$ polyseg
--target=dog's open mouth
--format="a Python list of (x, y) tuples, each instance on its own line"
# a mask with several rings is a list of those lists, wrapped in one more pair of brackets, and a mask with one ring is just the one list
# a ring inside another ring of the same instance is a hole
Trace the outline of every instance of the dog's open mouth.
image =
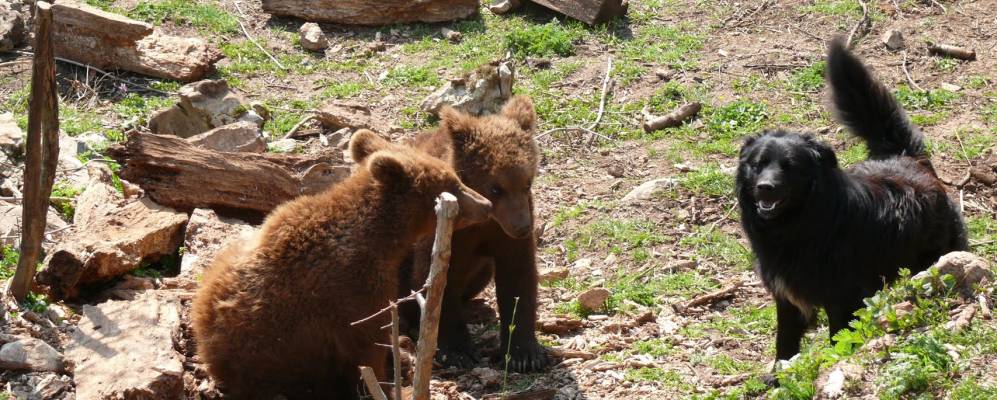
[(769, 219), (778, 216), (782, 210), (782, 206), (784, 203), (784, 198), (780, 196), (764, 196), (767, 198), (763, 198), (756, 199), (756, 206), (758, 214), (763, 218)]

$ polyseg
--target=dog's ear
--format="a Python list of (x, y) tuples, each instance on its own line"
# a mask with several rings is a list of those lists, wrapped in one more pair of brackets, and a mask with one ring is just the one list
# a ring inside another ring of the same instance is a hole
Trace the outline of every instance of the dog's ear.
[(740, 159), (744, 159), (748, 153), (759, 136), (747, 136), (744, 140), (740, 149), (739, 156)]
[(822, 166), (828, 168), (837, 168), (838, 166), (836, 155), (832, 148), (826, 144), (817, 140), (813, 137), (809, 135), (804, 136), (808, 148), (816, 161)]

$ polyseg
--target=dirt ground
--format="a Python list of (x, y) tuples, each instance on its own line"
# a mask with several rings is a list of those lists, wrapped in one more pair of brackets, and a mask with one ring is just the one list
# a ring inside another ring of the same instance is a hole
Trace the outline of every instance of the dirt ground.
[[(629, 16), (595, 28), (585, 27), (533, 5), (499, 17), (485, 9), (473, 21), (368, 28), (322, 25), (332, 44), (325, 54), (307, 53), (297, 43), (298, 20), (269, 17), (253, 2), (236, 7), (231, 1), (197, 0), (243, 20), (249, 33), (290, 67), (281, 71), (250, 45), (241, 30), (221, 30), (167, 15), (158, 25), (169, 33), (204, 36), (226, 52), (217, 74), (253, 99), (269, 105), (275, 118), (264, 129), (279, 138), (316, 104), (335, 98), (367, 104), (405, 136), (435, 123), (418, 105), (434, 86), (483, 62), (506, 57), (508, 32), (528, 32), (557, 18), (552, 32), (570, 37), (571, 54), (510, 54), (517, 68), (516, 92), (534, 96), (541, 120), (537, 137), (544, 154), (535, 192), (540, 241), (539, 265), (542, 272), (567, 268), (569, 277), (545, 283), (540, 291), (540, 320), (580, 320), (580, 327), (566, 332), (540, 334), (545, 345), (575, 352), (544, 374), (508, 374), (507, 382), (488, 378), (489, 371), (439, 371), (447, 398), (480, 398), (488, 394), (547, 388), (557, 390), (557, 399), (688, 398), (696, 396), (752, 397), (752, 378), (772, 368), (775, 308), (751, 268), (751, 255), (739, 226), (732, 177), (740, 138), (773, 127), (813, 133), (833, 145), (845, 165), (863, 159), (864, 149), (832, 120), (820, 76), (826, 40), (857, 28), (854, 49), (889, 87), (894, 88), (929, 140), (933, 161), (969, 220), (974, 251), (992, 260), (997, 252), (997, 189), (969, 174), (972, 167), (997, 165), (997, 1), (871, 1), (866, 19), (858, 1), (814, 0), (743, 1), (631, 0)], [(116, 131), (136, 116), (119, 110), (131, 92), (111, 80), (87, 77), (81, 68), (60, 67), (65, 105), (84, 131)], [(704, 103), (704, 111), (687, 125), (647, 134), (640, 128), (643, 107), (659, 115), (693, 99)], [(494, 310), (478, 306), (472, 330), (483, 351), (494, 358), (480, 367), (503, 372)], [(0, 66), (0, 98), (7, 99), (0, 111), (17, 111), (16, 99), (29, 75), (27, 66)], [(582, 310), (576, 302), (577, 295), (598, 286), (613, 292), (604, 311)], [(973, 62), (929, 55), (928, 41), (957, 45), (977, 51)], [(626, 203), (621, 199), (640, 183), (661, 178), (672, 179), (653, 199)], [(613, 57), (610, 89), (595, 141), (583, 130), (554, 128), (588, 127), (597, 117), (608, 57)], [(689, 300), (735, 284), (741, 285), (730, 297), (704, 306), (678, 311)], [(880, 39), (889, 29), (902, 32), (907, 50), (889, 51)], [(440, 27), (463, 32), (460, 44), (440, 39)], [(827, 339), (826, 326), (809, 333), (805, 342)], [(141, 2), (119, 0), (110, 6), (133, 11)], [(152, 92), (137, 93), (154, 104), (170, 103)], [(126, 79), (151, 85), (151, 80), (123, 74)], [(137, 109), (139, 124), (152, 109)], [(378, 37), (385, 49), (369, 50)], [(494, 304), (489, 291), (483, 304)]]

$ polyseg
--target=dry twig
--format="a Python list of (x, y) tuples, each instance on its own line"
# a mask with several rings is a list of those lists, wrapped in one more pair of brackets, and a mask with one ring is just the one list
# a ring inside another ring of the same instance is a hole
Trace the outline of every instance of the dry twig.
[(861, 0), (857, 0), (863, 10), (863, 15), (860, 21), (856, 23), (850, 31), (847, 37), (846, 41), (846, 45), (848, 48), (852, 48), (854, 39), (856, 34), (861, 27), (869, 24), (869, 14), (868, 5), (866, 1)]
[(444, 192), (437, 199), (436, 211), (437, 219), (430, 272), (427, 281), (429, 285), (426, 304), (421, 318), (416, 360), (414, 383), (414, 400), (429, 400), (430, 396), (429, 389), (434, 356), (436, 351), (438, 329), (442, 299), (446, 285), (446, 277), (451, 255), (451, 241), (455, 219), (458, 213), (457, 199), (452, 194)]
[[(96, 72), (102, 75), (102, 77), (111, 79), (136, 88), (168, 96), (174, 95), (177, 93), (159, 90), (143, 84), (136, 83), (120, 77), (96, 67), (83, 63), (59, 57), (53, 58), (57, 61), (69, 64), (86, 69), (88, 75), (91, 70)], [(18, 51), (17, 54), (28, 55), (33, 55), (34, 53), (26, 51)]]
[(645, 132), (651, 132), (669, 127), (679, 126), (685, 121), (698, 113), (702, 109), (702, 104), (698, 102), (692, 102), (681, 106), (668, 114), (661, 116), (655, 116), (649, 113), (647, 106), (642, 112), (644, 119), (643, 128)]
[(680, 304), (674, 305), (677, 312), (684, 312), (691, 308), (715, 303), (716, 302), (733, 296), (741, 286), (742, 282), (737, 282), (729, 286), (719, 290), (697, 297), (684, 304), (678, 305)]
[(907, 52), (903, 50), (902, 55), (902, 69), (907, 79), (908, 83), (910, 83), (912, 87), (920, 91), (924, 91), (916, 82), (912, 77), (908, 69), (907, 64), (908, 66), (907, 57)]
[[(599, 109), (596, 118), (587, 128), (589, 131), (593, 131), (598, 125), (600, 123), (605, 112), (605, 105), (608, 93), (611, 89), (611, 82), (610, 76), (612, 69), (612, 63), (613, 59), (611, 55), (607, 57), (607, 64), (603, 83)], [(596, 135), (591, 133), (588, 141), (590, 145), (595, 139)]]
[(242, 18), (237, 18), (237, 21), (242, 31), (248, 40), (251, 42), (266, 55), (281, 69), (288, 69), (282, 64), (271, 54), (252, 37), (241, 20), (246, 17), (240, 7), (240, 1), (235, 1), (234, 3), (237, 10)]
[(318, 117), (316, 114), (311, 114), (305, 117), (289, 130), (287, 134), (282, 137), (282, 139), (286, 139), (293, 138), (298, 131), (308, 122)]
[(361, 376), (369, 392), (374, 399), (375, 400), (387, 400), (387, 397), (381, 388), (373, 371), (369, 366), (360, 366)]

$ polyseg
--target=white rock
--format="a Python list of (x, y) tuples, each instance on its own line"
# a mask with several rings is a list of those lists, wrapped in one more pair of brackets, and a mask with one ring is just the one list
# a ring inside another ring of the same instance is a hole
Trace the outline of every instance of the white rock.
[(59, 352), (43, 341), (35, 338), (26, 337), (4, 344), (0, 349), (0, 369), (58, 372), (62, 370), (64, 366), (63, 356)]
[(511, 64), (505, 62), (496, 66), (486, 65), (477, 69), (466, 77), (452, 80), (425, 98), (420, 106), (425, 111), (435, 114), (445, 105), (449, 105), (457, 109), (473, 115), (481, 115), (497, 113), (511, 96), (514, 79), (514, 72)]
[(0, 151), (12, 155), (23, 153), (22, 144), (23, 146), (23, 132), (16, 123), (12, 113), (0, 113)]
[(539, 271), (539, 282), (542, 284), (549, 284), (566, 278), (569, 274), (568, 268), (560, 267), (556, 267), (554, 268), (550, 268)]
[(282, 139), (278, 140), (268, 143), (268, 151), (276, 153), (291, 153), (297, 151), (300, 147), (300, 143), (293, 139), (287, 138), (289, 139)]
[(81, 322), (72, 330), (66, 350), (66, 358), (75, 365), (76, 399), (131, 399), (140, 398), (163, 399), (177, 399), (183, 397), (183, 357), (174, 351), (172, 333), (180, 325), (180, 302), (175, 294), (150, 291), (141, 293), (132, 301), (109, 301), (95, 306), (83, 305)]
[(316, 52), (325, 50), (328, 46), (328, 41), (320, 27), (317, 23), (310, 22), (302, 25), (299, 30), (301, 46), (307, 50)]
[(255, 230), (251, 225), (238, 220), (220, 217), (213, 211), (209, 209), (195, 209), (192, 213), (186, 228), (184, 243), (185, 250), (181, 260), (179, 277), (196, 281), (213, 259), (217, 252), (233, 240), (248, 240)]
[(891, 50), (899, 50), (905, 48), (905, 41), (903, 36), (900, 31), (891, 29), (884, 32), (882, 37), (882, 41), (887, 48)]
[(940, 85), (941, 88), (948, 91), (955, 92), (959, 91), (963, 88), (960, 86), (945, 82), (942, 82)]
[(621, 201), (623, 204), (632, 203), (644, 200), (652, 199), (657, 196), (676, 187), (677, 181), (673, 178), (659, 178), (643, 183), (629, 192)]

